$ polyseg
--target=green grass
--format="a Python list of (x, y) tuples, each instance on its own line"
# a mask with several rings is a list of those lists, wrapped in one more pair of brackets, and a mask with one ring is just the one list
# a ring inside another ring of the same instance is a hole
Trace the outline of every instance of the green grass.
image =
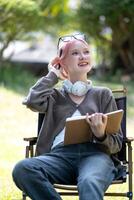
[[(5, 73), (4, 77), (5, 77), (3, 82), (1, 79), (0, 90), (0, 131), (0, 148), (1, 146), (0, 155), (0, 200), (17, 200), (21, 199), (21, 191), (17, 188), (13, 182), (11, 174), (14, 166), (18, 161), (24, 158), (25, 154), (25, 142), (23, 141), (23, 137), (36, 136), (37, 124), (37, 113), (32, 112), (25, 108), (21, 103), (30, 86), (34, 83), (37, 78), (34, 78), (26, 72), (21, 71), (19, 68), (18, 71), (12, 71), (11, 75)], [(131, 82), (128, 87), (130, 95), (129, 103), (128, 108), (129, 106), (128, 125), (128, 131), (131, 137), (134, 129), (133, 121), (134, 119), (134, 101), (133, 87)], [(100, 85), (106, 84), (110, 88), (120, 87), (120, 84), (104, 83), (94, 82)], [(113, 191), (113, 187), (117, 191), (125, 191), (126, 187), (125, 183), (122, 188), (122, 190), (120, 186), (113, 186), (111, 188)], [(64, 200), (78, 200), (78, 198), (74, 197), (64, 197)], [(113, 196), (112, 198), (104, 198), (107, 200), (114, 200)], [(126, 200), (120, 197), (119, 200)], [(133, 158), (134, 161), (134, 155)], [(11, 68), (10, 71), (11, 73)]]

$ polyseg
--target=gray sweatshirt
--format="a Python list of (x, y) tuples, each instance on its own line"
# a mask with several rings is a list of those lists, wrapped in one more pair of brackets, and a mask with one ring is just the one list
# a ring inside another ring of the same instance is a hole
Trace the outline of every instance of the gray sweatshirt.
[[(66, 118), (72, 116), (73, 113), (78, 109), (82, 116), (87, 113), (92, 114), (96, 112), (106, 113), (117, 110), (116, 103), (111, 90), (107, 88), (103, 87), (93, 87), (88, 91), (84, 100), (78, 105), (72, 101), (67, 93), (62, 88), (58, 89), (54, 88), (55, 85), (58, 81), (58, 79), (54, 72), (50, 72), (47, 76), (45, 76), (38, 80), (36, 84), (32, 87), (30, 89), (28, 96), (24, 99), (23, 104), (32, 110), (42, 113), (45, 113), (45, 118), (39, 133), (36, 150), (36, 154), (39, 155), (50, 151), (53, 143), (54, 139), (60, 131), (64, 128), (65, 124)], [(117, 132), (119, 133), (111, 134), (107, 135), (104, 140), (100, 140), (93, 135), (93, 142), (94, 140), (96, 145), (100, 148), (100, 151), (103, 151), (109, 154), (116, 154), (121, 149), (122, 145), (123, 136), (121, 131)]]

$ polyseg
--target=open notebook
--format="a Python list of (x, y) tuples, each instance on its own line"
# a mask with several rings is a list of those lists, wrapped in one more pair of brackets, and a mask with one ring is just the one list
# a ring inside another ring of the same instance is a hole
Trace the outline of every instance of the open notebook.
[[(92, 132), (89, 125), (86, 121), (86, 117), (85, 115), (83, 116), (79, 116), (71, 117), (66, 119), (65, 128), (65, 134), (64, 141), (64, 145), (73, 144), (82, 143), (90, 141), (91, 135), (92, 137)], [(108, 117), (106, 129), (106, 134), (113, 134), (118, 132), (120, 127), (123, 115), (123, 111), (121, 108), (120, 110), (114, 111), (106, 114)]]

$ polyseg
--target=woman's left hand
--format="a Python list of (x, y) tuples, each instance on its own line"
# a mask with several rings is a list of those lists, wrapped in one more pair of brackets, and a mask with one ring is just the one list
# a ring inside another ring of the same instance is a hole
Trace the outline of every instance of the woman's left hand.
[(87, 123), (89, 124), (94, 135), (99, 139), (103, 138), (105, 136), (105, 132), (107, 121), (107, 116), (105, 114), (99, 113), (95, 113), (89, 116), (89, 115), (87, 112), (86, 119)]

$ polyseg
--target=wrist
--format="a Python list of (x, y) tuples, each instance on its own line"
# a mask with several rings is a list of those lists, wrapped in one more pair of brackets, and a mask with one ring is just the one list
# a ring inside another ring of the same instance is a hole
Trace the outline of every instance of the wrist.
[(53, 72), (59, 79), (60, 76), (60, 70), (56, 68), (53, 66), (51, 65), (53, 64), (49, 64), (48, 66), (48, 70), (49, 72)]
[(48, 78), (49, 81), (51, 81), (51, 84), (54, 85), (58, 83), (58, 78), (56, 74), (54, 72), (50, 71), (49, 71), (47, 75), (43, 78), (45, 78), (45, 77)]
[(52, 72), (59, 78), (60, 77), (60, 73), (59, 70), (58, 70), (53, 67), (50, 71), (51, 72)]
[(95, 136), (96, 139), (100, 141), (104, 141), (105, 140), (107, 136), (106, 133), (102, 136), (97, 137), (99, 136)]

